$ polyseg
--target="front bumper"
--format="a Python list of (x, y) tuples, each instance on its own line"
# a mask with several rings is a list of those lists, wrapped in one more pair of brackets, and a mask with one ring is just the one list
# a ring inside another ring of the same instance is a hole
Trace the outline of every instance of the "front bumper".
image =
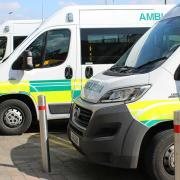
[[(70, 132), (75, 133), (79, 138), (79, 146), (78, 146), (72, 142), (77, 149), (86, 156), (89, 160), (97, 163), (116, 167), (125, 168), (136, 168), (138, 164), (139, 154), (142, 141), (144, 136), (148, 129), (148, 128), (137, 121), (133, 119), (133, 118), (125, 104), (116, 103), (98, 104), (93, 104), (86, 102), (79, 98), (74, 105), (71, 114), (71, 118), (69, 122), (68, 129), (68, 133), (70, 140)], [(77, 107), (81, 109), (82, 107), (82, 111), (87, 110), (87, 112), (91, 114), (87, 127), (79, 122), (78, 117), (74, 116)]]

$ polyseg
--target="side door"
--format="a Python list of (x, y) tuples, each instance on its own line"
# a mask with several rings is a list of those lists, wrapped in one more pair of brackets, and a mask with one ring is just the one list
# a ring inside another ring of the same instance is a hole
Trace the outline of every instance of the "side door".
[(46, 96), (46, 100), (48, 105), (48, 118), (50, 119), (69, 118), (69, 112), (72, 100), (72, 83), (75, 79), (76, 65), (76, 52), (75, 48), (76, 42), (76, 25), (51, 29), (46, 31), (40, 35), (28, 46), (27, 50), (32, 51), (33, 59), (34, 69), (30, 71), (19, 71), (17, 80), (21, 80), (21, 83), (24, 82), (29, 84), (29, 92), (37, 104), (37, 97), (41, 94)]
[(93, 76), (101, 72), (106, 70), (111, 67), (114, 63), (116, 63), (121, 56), (148, 30), (148, 28), (98, 28), (100, 29), (92, 28), (94, 29), (88, 28), (84, 28), (82, 29), (81, 30), (81, 49), (82, 79), (82, 85), (84, 85), (87, 80)]

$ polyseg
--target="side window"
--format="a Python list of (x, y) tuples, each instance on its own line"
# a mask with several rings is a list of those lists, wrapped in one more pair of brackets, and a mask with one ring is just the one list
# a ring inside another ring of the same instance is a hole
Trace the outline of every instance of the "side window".
[(0, 59), (1, 61), (4, 57), (6, 51), (7, 41), (7, 37), (0, 37)]
[(62, 64), (66, 59), (68, 54), (70, 42), (70, 31), (65, 29), (63, 30), (54, 30), (47, 32), (46, 44), (45, 51), (45, 58), (43, 63), (43, 67), (50, 67)]
[(31, 51), (33, 56), (34, 68), (40, 68), (42, 66), (43, 60), (43, 54), (45, 43), (46, 33), (45, 33), (41, 35), (26, 49)]
[(82, 64), (114, 64), (131, 46), (149, 29), (147, 28), (116, 28), (112, 29), (108, 28), (106, 29), (102, 28), (104, 29), (81, 29), (81, 52)]
[(164, 36), (163, 39), (163, 45), (164, 49), (163, 50), (166, 48), (167, 51), (170, 51), (178, 45), (180, 44), (180, 32), (179, 31), (175, 33), (174, 31), (174, 34), (169, 34)]
[(30, 50), (31, 51), (33, 56), (34, 68), (43, 68), (55, 66), (62, 64), (66, 59), (68, 54), (70, 42), (70, 31), (65, 29), (61, 29), (63, 30), (54, 30), (48, 31), (39, 36), (26, 50)]
[(14, 36), (13, 39), (13, 49), (15, 50), (24, 40), (27, 36)]

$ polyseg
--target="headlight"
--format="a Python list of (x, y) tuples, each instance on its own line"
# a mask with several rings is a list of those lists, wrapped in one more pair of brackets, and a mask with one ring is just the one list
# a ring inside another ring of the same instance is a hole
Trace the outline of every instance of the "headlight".
[(118, 89), (112, 90), (105, 94), (100, 100), (100, 102), (104, 103), (113, 102), (130, 102), (135, 101), (139, 99), (141, 97), (148, 91), (151, 86), (150, 85), (146, 85), (144, 86), (128, 87), (129, 88)]

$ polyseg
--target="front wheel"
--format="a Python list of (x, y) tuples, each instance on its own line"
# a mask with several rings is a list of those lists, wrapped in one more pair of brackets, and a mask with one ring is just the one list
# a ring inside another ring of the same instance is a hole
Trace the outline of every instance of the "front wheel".
[(25, 133), (23, 132), (27, 131), (31, 124), (32, 120), (32, 114), (28, 106), (23, 102), (19, 100), (13, 99), (11, 100), (7, 100), (1, 103), (0, 106), (0, 133), (11, 135), (15, 135)]
[(174, 142), (173, 131), (171, 130), (167, 130), (162, 132), (161, 132), (154, 136), (147, 149), (145, 159), (145, 167), (148, 173), (152, 178), (152, 180), (174, 180), (175, 169), (174, 152)]

